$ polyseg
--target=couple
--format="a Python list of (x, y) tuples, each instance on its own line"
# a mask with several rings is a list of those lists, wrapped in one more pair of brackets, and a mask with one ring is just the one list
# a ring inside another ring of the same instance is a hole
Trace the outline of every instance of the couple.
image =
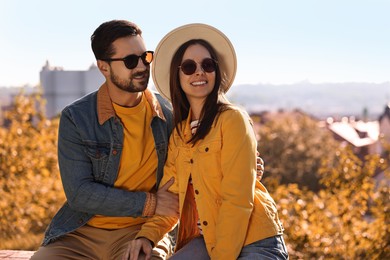
[[(84, 97), (65, 108), (61, 115), (58, 144), (58, 153), (60, 172), (67, 200), (47, 229), (43, 244), (31, 259), (151, 259), (185, 259), (288, 259), (282, 236), (283, 229), (278, 217), (275, 204), (265, 188), (256, 178), (256, 152), (257, 144), (249, 116), (226, 100), (224, 95), (233, 82), (236, 70), (236, 58), (233, 46), (223, 33), (210, 26), (202, 24), (191, 24), (180, 27), (167, 34), (160, 42), (155, 53), (147, 51), (138, 26), (127, 21), (115, 20), (104, 23), (97, 28), (91, 38), (92, 46), (99, 68), (106, 80), (99, 90)], [(169, 102), (158, 94), (147, 89), (150, 65), (153, 60), (152, 75), (158, 91), (173, 104), (173, 114)], [(169, 233), (177, 224), (175, 254), (171, 252), (172, 245)]]

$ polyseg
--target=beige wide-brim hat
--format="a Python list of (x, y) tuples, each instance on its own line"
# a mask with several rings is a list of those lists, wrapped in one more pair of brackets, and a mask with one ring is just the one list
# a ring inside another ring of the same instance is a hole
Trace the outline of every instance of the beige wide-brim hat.
[(222, 77), (222, 81), (221, 86), (224, 92), (226, 93), (233, 83), (236, 74), (237, 66), (236, 54), (232, 44), (225, 34), (213, 27), (205, 24), (197, 23), (193, 23), (182, 26), (175, 29), (170, 32), (160, 41), (155, 50), (153, 63), (152, 66), (152, 77), (157, 90), (166, 98), (170, 100), (169, 81), (169, 75), (171, 62), (175, 53), (182, 44), (193, 39), (202, 39), (210, 43), (217, 53), (218, 65), (220, 69)]

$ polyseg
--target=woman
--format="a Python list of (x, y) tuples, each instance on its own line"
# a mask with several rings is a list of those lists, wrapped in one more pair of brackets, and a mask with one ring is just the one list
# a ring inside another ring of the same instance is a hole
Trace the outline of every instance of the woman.
[[(171, 259), (289, 259), (282, 236), (283, 228), (278, 216), (275, 203), (263, 185), (256, 178), (256, 156), (257, 144), (250, 118), (245, 112), (228, 102), (224, 95), (232, 84), (236, 70), (236, 56), (233, 46), (225, 35), (213, 27), (202, 24), (190, 24), (178, 28), (166, 35), (157, 46), (152, 74), (156, 86), (160, 93), (172, 101), (175, 128), (170, 139), (168, 156), (161, 185), (175, 177), (175, 183), (168, 190), (179, 194), (180, 218), (177, 239), (176, 252)], [(153, 217), (143, 231), (139, 233), (138, 238), (145, 240), (153, 229), (174, 223), (172, 219), (164, 221), (164, 217)], [(202, 253), (202, 247), (208, 249)]]

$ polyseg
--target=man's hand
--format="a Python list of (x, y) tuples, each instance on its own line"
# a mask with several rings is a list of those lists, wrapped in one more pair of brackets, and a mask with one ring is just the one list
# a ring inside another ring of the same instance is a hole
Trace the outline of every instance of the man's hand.
[(179, 200), (178, 195), (168, 191), (169, 187), (175, 182), (174, 178), (171, 178), (168, 182), (161, 187), (159, 189), (156, 194), (157, 198), (157, 204), (156, 206), (155, 215), (180, 217), (179, 216)]
[(264, 173), (264, 163), (263, 159), (259, 156), (259, 152), (257, 152), (257, 180), (260, 181), (261, 181), (262, 178)]
[(150, 241), (147, 239), (142, 237), (134, 240), (130, 241), (125, 253), (122, 258), (122, 260), (137, 260), (139, 257), (140, 253), (145, 254), (145, 258), (143, 259), (147, 260), (151, 259), (152, 250), (152, 246)]

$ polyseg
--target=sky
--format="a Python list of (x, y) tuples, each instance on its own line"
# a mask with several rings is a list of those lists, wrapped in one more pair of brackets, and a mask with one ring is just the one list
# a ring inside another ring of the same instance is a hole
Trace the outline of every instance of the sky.
[(134, 22), (141, 27), (147, 49), (153, 50), (164, 35), (173, 29), (184, 24), (196, 22), (209, 24), (224, 32), (230, 39), (235, 47), (238, 60), (238, 68), (234, 84), (255, 84), (260, 83), (287, 84), (308, 81), (314, 83), (339, 82), (360, 82), (381, 83), (390, 81), (390, 0), (198, 0), (194, 1), (162, 0), (148, 1), (112, 0), (108, 1), (96, 0), (0, 0), (0, 86), (8, 86), (35, 85), (39, 83), (39, 72), (47, 60), (51, 66), (61, 67), (65, 70), (87, 70), (95, 61), (90, 45), (90, 37), (94, 30), (103, 22), (114, 19), (126, 19)]

